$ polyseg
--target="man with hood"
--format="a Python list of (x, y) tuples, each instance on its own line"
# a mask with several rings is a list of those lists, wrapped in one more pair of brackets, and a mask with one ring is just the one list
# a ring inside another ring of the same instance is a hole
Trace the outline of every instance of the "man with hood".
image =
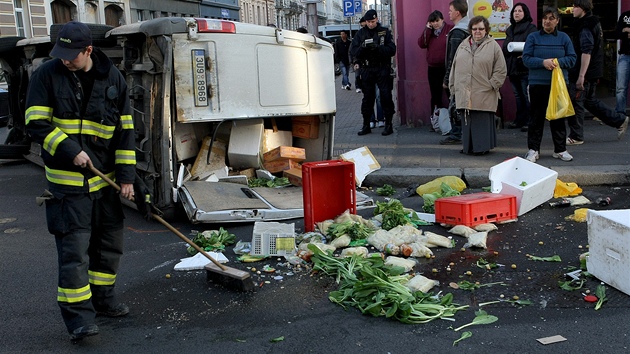
[[(445, 62), (446, 71), (443, 81), (443, 87), (448, 90), (449, 84), (449, 78), (453, 60), (458, 47), (465, 38), (469, 36), (468, 26), (469, 22), (467, 15), (468, 9), (468, 3), (464, 0), (454, 0), (449, 3), (449, 19), (454, 23), (454, 27), (448, 32)], [(454, 102), (454, 97), (450, 97), (451, 104), (449, 106), (451, 125), (450, 136), (440, 141), (441, 145), (456, 145), (461, 144), (462, 133), (461, 124), (456, 114)], [(451, 96), (451, 93), (447, 91), (448, 95)]]
[[(135, 163), (136, 165), (134, 126), (125, 78), (102, 51), (92, 46), (91, 31), (85, 23), (67, 22), (61, 29), (50, 56), (55, 58), (44, 63), (31, 77), (26, 100), (26, 127), (33, 140), (42, 146), (41, 153), (44, 163), (49, 192), (46, 197), (46, 211), (48, 230), (55, 238), (58, 260), (57, 302), (72, 342), (100, 333), (95, 321), (96, 316), (118, 317), (128, 314), (129, 308), (117, 299), (114, 289), (123, 248), (123, 212), (120, 197), (134, 200)], [(104, 180), (90, 171), (89, 166), (95, 167), (121, 186), (120, 194)]]
[(362, 83), (363, 97), (361, 109), (363, 123), (358, 135), (363, 135), (371, 133), (370, 122), (374, 109), (376, 97), (376, 87), (378, 86), (382, 108), (385, 119), (385, 127), (381, 135), (387, 136), (393, 133), (392, 119), (394, 112), (394, 105), (392, 96), (393, 80), (391, 69), (391, 59), (396, 53), (396, 47), (390, 30), (379, 23), (376, 11), (372, 9), (365, 13), (366, 26), (360, 29), (353, 39), (350, 49), (351, 56), (359, 66)]
[(597, 83), (603, 75), (604, 59), (602, 28), (598, 18), (592, 14), (593, 5), (591, 0), (574, 0), (573, 13), (574, 18), (572, 40), (577, 57), (576, 63), (569, 72), (569, 91), (576, 115), (566, 119), (570, 129), (566, 143), (568, 145), (579, 145), (584, 143), (584, 133), (583, 129), (585, 110), (590, 112), (604, 123), (617, 129), (617, 138), (621, 140), (627, 129), (629, 118), (623, 113), (616, 112), (614, 108), (609, 107), (595, 97)]

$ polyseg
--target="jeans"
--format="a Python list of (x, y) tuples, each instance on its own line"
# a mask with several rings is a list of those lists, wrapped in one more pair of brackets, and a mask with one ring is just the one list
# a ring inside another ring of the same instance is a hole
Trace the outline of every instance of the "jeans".
[(349, 69), (349, 65), (347, 65), (342, 62), (340, 62), (339, 65), (340, 68), (342, 73), (342, 84), (343, 86), (350, 85), (350, 83), (348, 75)]
[(509, 79), (512, 86), (515, 98), (516, 104), (516, 117), (513, 123), (518, 126), (528, 126), (530, 119), (530, 106), (528, 90), (528, 76), (511, 76)]
[(620, 54), (618, 58), (617, 68), (616, 89), (616, 112), (626, 114), (626, 107), (628, 92), (628, 85), (630, 81), (630, 55), (624, 54)]
[[(530, 85), (531, 114), (531, 119), (529, 124), (527, 144), (529, 149), (539, 151), (543, 135), (546, 118), (546, 114), (550, 93), (551, 85)], [(563, 118), (549, 121), (554, 148), (554, 152), (558, 153), (566, 151), (566, 125)]]
[(584, 137), (583, 127), (585, 111), (587, 110), (607, 125), (618, 129), (625, 119), (625, 115), (617, 112), (600, 101), (595, 97), (597, 82), (591, 82), (585, 81), (583, 91), (577, 89), (575, 83), (569, 83), (569, 91), (572, 103), (575, 111), (575, 115), (567, 118), (567, 122), (570, 129), (568, 136), (573, 139), (583, 141)]
[(383, 110), (380, 100), (380, 91), (377, 85), (376, 90), (376, 116), (373, 112), (371, 118), (371, 122), (377, 122), (384, 121), (384, 117)]

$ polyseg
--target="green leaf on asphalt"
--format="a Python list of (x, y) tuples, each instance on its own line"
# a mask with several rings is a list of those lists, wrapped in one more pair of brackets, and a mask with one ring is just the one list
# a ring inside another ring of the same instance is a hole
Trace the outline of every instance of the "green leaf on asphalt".
[(279, 336), (281, 337), (274, 338), (269, 341), (273, 343), (279, 342), (284, 340), (286, 338), (283, 336)]
[(532, 255), (530, 255), (529, 258), (530, 260), (537, 261), (557, 262), (561, 262), (561, 259), (559, 255), (555, 255), (550, 257), (540, 257)]
[(476, 311), (476, 316), (471, 323), (461, 326), (455, 329), (454, 330), (454, 331), (458, 331), (466, 327), (473, 325), (489, 324), (497, 321), (498, 317), (492, 315), (488, 315), (485, 311), (481, 310)]
[(461, 337), (453, 342), (453, 346), (457, 346), (459, 342), (465, 339), (472, 337), (472, 332), (468, 331), (466, 331), (461, 334)]
[(605, 291), (606, 291), (605, 287), (603, 285), (599, 285), (596, 289), (595, 294), (597, 296), (598, 300), (595, 307), (595, 310), (599, 310), (603, 304), (605, 302), (609, 300), (606, 297)]

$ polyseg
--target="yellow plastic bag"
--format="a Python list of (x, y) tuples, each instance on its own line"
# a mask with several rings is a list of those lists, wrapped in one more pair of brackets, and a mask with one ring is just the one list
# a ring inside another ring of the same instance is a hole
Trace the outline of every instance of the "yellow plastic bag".
[(421, 196), (425, 194), (428, 194), (436, 192), (441, 192), (441, 183), (444, 182), (450, 187), (460, 192), (467, 187), (464, 181), (458, 177), (454, 176), (444, 176), (435, 179), (432, 181), (419, 186), (416, 190), (417, 194)]
[(564, 78), (563, 72), (558, 63), (557, 59), (554, 58), (553, 61), (556, 66), (553, 70), (552, 75), (551, 89), (549, 99), (546, 115), (547, 120), (554, 120), (575, 115), (574, 110)]
[(575, 196), (581, 194), (582, 190), (576, 183), (570, 182), (565, 183), (558, 179), (556, 179), (556, 185), (554, 191), (554, 198), (558, 198), (570, 196)]

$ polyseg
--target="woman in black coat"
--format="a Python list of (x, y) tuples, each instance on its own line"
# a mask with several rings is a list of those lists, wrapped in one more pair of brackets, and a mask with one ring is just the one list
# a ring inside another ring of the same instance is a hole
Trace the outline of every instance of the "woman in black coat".
[(536, 26), (532, 24), (532, 19), (529, 8), (523, 3), (516, 3), (513, 7), (510, 16), (510, 25), (506, 31), (506, 38), (503, 43), (502, 49), (506, 60), (508, 77), (514, 92), (516, 103), (516, 119), (507, 126), (511, 129), (519, 128), (523, 131), (527, 131), (527, 127), (529, 120), (529, 113), (528, 76), (528, 69), (523, 65), (522, 56), (522, 50), (518, 51), (508, 52), (508, 46), (510, 42), (524, 42), (530, 33), (537, 31)]

